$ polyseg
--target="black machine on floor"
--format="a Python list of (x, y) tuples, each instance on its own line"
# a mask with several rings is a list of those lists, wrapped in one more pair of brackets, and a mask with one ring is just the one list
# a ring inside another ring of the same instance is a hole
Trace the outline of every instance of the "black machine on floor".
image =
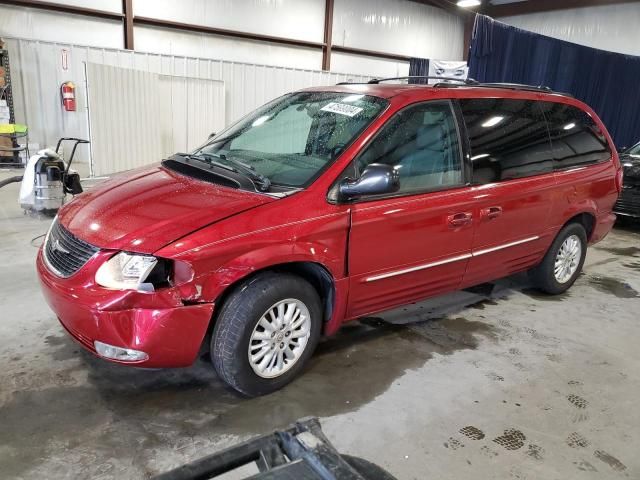
[(620, 158), (623, 168), (623, 187), (617, 202), (614, 208), (614, 213), (623, 218), (629, 219), (640, 220), (640, 142), (632, 147), (620, 153)]
[(213, 479), (254, 462), (260, 472), (244, 478), (254, 480), (397, 480), (381, 468), (363, 459), (339, 454), (324, 435), (319, 422), (315, 417), (300, 420), (285, 430), (263, 435), (156, 476), (154, 480), (196, 480)]

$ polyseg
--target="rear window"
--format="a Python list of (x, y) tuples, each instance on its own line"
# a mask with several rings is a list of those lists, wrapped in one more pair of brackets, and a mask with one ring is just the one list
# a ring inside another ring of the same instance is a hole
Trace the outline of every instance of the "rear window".
[(485, 184), (552, 172), (552, 157), (548, 131), (544, 116), (536, 101), (527, 100), (492, 98), (459, 100), (469, 138), (473, 171), (472, 180), (474, 184)]
[(571, 105), (549, 102), (538, 102), (548, 121), (554, 159), (555, 169), (564, 169), (607, 161), (611, 158), (612, 154), (604, 133), (587, 113)]

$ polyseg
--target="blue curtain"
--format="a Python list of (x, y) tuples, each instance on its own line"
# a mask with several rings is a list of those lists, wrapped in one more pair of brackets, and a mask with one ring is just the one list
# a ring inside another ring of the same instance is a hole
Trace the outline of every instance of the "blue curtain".
[[(411, 58), (409, 66), (409, 76), (429, 76), (429, 60), (420, 58)], [(425, 79), (410, 79), (408, 83), (421, 84), (427, 84), (429, 80)]]
[(569, 93), (591, 106), (602, 119), (618, 147), (629, 146), (640, 140), (640, 57), (632, 56), (595, 49), (540, 35), (503, 24), (483, 15), (477, 15), (472, 36), (469, 59), (470, 77), (482, 82), (507, 82), (549, 86), (556, 91)]

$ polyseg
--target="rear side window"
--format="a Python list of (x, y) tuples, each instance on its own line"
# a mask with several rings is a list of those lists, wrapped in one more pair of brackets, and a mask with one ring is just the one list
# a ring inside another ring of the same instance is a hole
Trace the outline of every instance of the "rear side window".
[(561, 169), (607, 161), (612, 157), (605, 135), (590, 116), (585, 112), (571, 105), (549, 102), (540, 102), (541, 107), (548, 121), (554, 156), (555, 169)]
[(464, 99), (459, 102), (467, 129), (470, 143), (472, 168), (473, 168), (472, 183), (477, 184), (484, 184), (548, 173), (552, 172), (553, 164), (548, 131), (544, 116), (536, 101), (527, 100), (492, 98)]

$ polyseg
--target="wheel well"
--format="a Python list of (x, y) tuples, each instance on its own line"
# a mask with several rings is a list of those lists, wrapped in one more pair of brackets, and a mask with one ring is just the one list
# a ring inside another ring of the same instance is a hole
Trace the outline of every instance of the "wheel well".
[[(277, 272), (294, 274), (308, 281), (316, 290), (321, 300), (323, 308), (323, 321), (327, 322), (331, 317), (335, 303), (335, 288), (333, 276), (325, 267), (320, 264), (312, 262), (293, 262), (270, 266), (260, 270), (257, 270), (229, 285), (219, 297), (215, 300), (216, 308), (216, 312), (220, 311), (219, 306), (223, 305), (226, 299), (236, 288), (260, 274), (267, 272)], [(212, 321), (210, 327), (211, 328), (215, 322)]]
[(591, 237), (595, 222), (595, 218), (592, 214), (588, 213), (582, 213), (577, 215), (576, 215), (570, 219), (565, 223), (565, 226), (572, 223), (577, 223), (583, 226), (586, 232), (588, 241)]

